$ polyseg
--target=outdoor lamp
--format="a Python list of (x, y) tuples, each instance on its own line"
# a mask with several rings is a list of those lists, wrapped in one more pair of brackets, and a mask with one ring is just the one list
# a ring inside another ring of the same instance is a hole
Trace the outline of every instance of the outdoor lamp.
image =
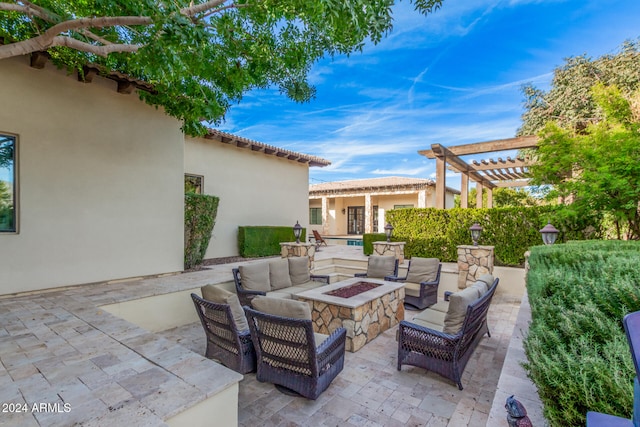
[(542, 235), (542, 239), (545, 245), (553, 245), (556, 240), (559, 232), (548, 220), (548, 224), (539, 231)]
[(482, 228), (478, 223), (474, 223), (470, 228), (473, 245), (476, 246), (478, 245), (478, 241), (480, 237), (481, 233), (483, 229)]
[(298, 221), (296, 221), (296, 223), (293, 227), (293, 232), (296, 239), (296, 243), (299, 244), (300, 242), (300, 238), (302, 230), (302, 226), (300, 225)]
[(390, 241), (390, 239), (392, 235), (394, 228), (390, 223), (387, 223), (385, 227), (384, 228), (388, 244)]

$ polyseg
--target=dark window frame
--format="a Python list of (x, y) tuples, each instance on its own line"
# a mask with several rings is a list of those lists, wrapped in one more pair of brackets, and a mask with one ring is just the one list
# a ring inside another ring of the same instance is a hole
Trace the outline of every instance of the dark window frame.
[(204, 194), (204, 176), (202, 175), (193, 174), (185, 173), (184, 175), (185, 193), (188, 193), (186, 186), (187, 186), (188, 179), (194, 179), (195, 181), (199, 181), (199, 182), (191, 184), (197, 189), (193, 192), (196, 194)]
[(322, 208), (314, 207), (310, 207), (309, 210), (309, 224), (312, 225), (322, 225)]
[[(0, 131), (0, 170), (8, 170), (10, 176), (11, 182), (9, 182), (10, 199), (11, 207), (7, 210), (10, 210), (9, 219), (5, 219), (7, 215), (1, 211), (5, 209), (0, 206), (0, 233), (5, 234), (17, 234), (19, 231), (19, 210), (18, 173), (18, 162), (19, 140), (18, 135), (8, 132)], [(8, 166), (2, 166), (5, 161), (11, 164)], [(4, 155), (11, 158), (3, 161)], [(5, 148), (6, 142), (9, 142), (9, 148)], [(9, 224), (5, 227), (5, 221)]]

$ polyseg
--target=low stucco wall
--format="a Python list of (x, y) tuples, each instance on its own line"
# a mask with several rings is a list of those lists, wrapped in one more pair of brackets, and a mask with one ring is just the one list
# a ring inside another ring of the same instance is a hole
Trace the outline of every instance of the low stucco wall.
[(27, 57), (0, 60), (0, 94), (4, 107), (0, 109), (0, 131), (18, 135), (18, 162), (19, 233), (0, 233), (0, 294), (5, 294), (178, 271), (183, 269), (183, 138), (178, 121), (141, 102), (135, 94), (125, 95), (116, 92), (117, 83), (97, 76), (91, 84), (82, 83), (50, 63), (42, 70), (31, 68)]
[(185, 138), (184, 173), (204, 176), (204, 194), (218, 196), (220, 200), (215, 227), (205, 258), (214, 258), (238, 255), (237, 235), (239, 226), (292, 226), (298, 221), (303, 227), (308, 228), (309, 215), (308, 206), (308, 165), (201, 138)]

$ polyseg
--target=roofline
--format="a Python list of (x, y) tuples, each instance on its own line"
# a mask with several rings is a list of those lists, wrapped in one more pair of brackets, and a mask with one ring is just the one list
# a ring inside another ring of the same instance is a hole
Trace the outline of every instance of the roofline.
[(204, 138), (210, 140), (232, 145), (237, 147), (278, 157), (304, 164), (308, 164), (311, 167), (323, 167), (332, 164), (328, 160), (318, 157), (292, 151), (269, 145), (253, 140), (210, 128)]
[[(365, 186), (349, 185), (339, 188), (324, 190), (317, 190), (309, 189), (309, 195), (332, 194), (338, 194), (356, 191), (364, 192), (368, 191), (397, 190), (421, 190), (431, 186), (435, 186), (435, 182), (431, 180), (426, 180), (425, 182), (421, 183), (392, 184), (378, 185), (367, 185)], [(323, 184), (314, 184), (318, 186)]]

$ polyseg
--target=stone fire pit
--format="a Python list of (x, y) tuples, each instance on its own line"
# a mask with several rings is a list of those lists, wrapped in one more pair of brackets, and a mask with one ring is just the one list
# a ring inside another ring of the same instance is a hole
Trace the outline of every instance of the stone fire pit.
[[(324, 286), (297, 294), (297, 299), (309, 303), (312, 313), (312, 319), (315, 331), (324, 334), (329, 334), (339, 327), (344, 327), (347, 331), (346, 350), (353, 352), (357, 351), (384, 331), (398, 324), (404, 317), (404, 284), (374, 279), (351, 278), (344, 281)], [(360, 283), (369, 283), (376, 286), (371, 289), (346, 297), (331, 295), (334, 291), (351, 293), (350, 290), (361, 288)]]

